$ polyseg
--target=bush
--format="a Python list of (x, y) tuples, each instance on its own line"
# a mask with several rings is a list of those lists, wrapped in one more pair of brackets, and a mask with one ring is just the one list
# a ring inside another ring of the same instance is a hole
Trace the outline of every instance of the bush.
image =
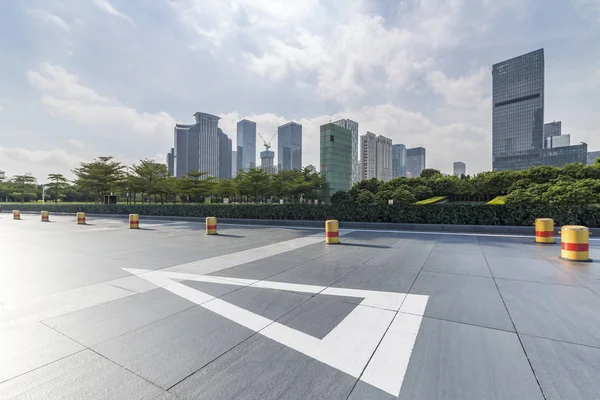
[(427, 199), (433, 196), (433, 191), (429, 187), (422, 185), (415, 187), (413, 191), (415, 197), (417, 201), (419, 201)]
[(352, 201), (351, 200), (349, 193), (344, 191), (337, 191), (332, 195), (330, 200), (332, 204), (346, 204)]
[(43, 209), (52, 212), (60, 212), (74, 214), (80, 210), (92, 214), (118, 214), (125, 215), (133, 213), (143, 216), (161, 216), (200, 217), (215, 216), (219, 218), (244, 219), (299, 220), (319, 220), (336, 219), (340, 221), (379, 222), (421, 224), (454, 224), (531, 226), (536, 218), (545, 217), (554, 219), (557, 226), (572, 224), (593, 227), (600, 227), (600, 208), (592, 206), (571, 206), (536, 204), (513, 205), (509, 204), (505, 206), (461, 204), (437, 204), (430, 205), (398, 204), (395, 197), (393, 206), (376, 204), (364, 205), (353, 204), (337, 205), (271, 204), (245, 205), (151, 205), (33, 204), (11, 205), (10, 209), (39, 212)]
[(393, 199), (394, 200), (394, 204), (400, 205), (407, 204), (413, 204), (416, 200), (416, 199), (412, 192), (408, 190), (401, 187), (400, 186), (393, 194), (392, 200)]
[(497, 196), (492, 200), (486, 203), (486, 204), (491, 205), (504, 205), (506, 202), (506, 196)]
[(358, 194), (357, 196), (357, 200), (358, 204), (365, 205), (371, 204), (375, 202), (375, 196), (371, 191), (367, 190), (361, 190)]

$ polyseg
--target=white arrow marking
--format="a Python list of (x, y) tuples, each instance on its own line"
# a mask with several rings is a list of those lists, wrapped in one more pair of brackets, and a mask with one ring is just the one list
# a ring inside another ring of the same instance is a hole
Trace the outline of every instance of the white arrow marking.
[[(258, 333), (361, 380), (395, 396), (399, 394), (421, 322), (428, 296), (389, 292), (336, 288), (269, 281), (262, 281), (192, 274), (179, 272), (132, 269), (125, 270)], [(306, 293), (363, 298), (359, 305), (322, 339), (314, 337), (180, 283), (172, 279), (179, 279), (230, 285), (271, 289)]]

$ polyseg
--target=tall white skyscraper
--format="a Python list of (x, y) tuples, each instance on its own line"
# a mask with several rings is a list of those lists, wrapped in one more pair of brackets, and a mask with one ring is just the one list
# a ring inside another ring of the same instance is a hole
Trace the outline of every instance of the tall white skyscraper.
[(342, 119), (337, 121), (333, 122), (333, 124), (340, 126), (351, 131), (352, 135), (352, 179), (353, 183), (359, 182), (361, 179), (361, 167), (359, 161), (359, 146), (358, 123), (348, 119)]
[(378, 180), (386, 182), (392, 179), (392, 139), (380, 135), (376, 137), (376, 153), (375, 151), (376, 165), (375, 176)]
[(368, 132), (360, 137), (361, 157), (360, 163), (361, 165), (361, 180), (367, 179), (376, 178), (376, 135), (370, 132)]
[(181, 177), (192, 171), (206, 172), (210, 176), (219, 177), (219, 144), (217, 132), (219, 117), (205, 113), (198, 112), (194, 114), (196, 120), (196, 124), (190, 125), (176, 124), (174, 131), (174, 176)]

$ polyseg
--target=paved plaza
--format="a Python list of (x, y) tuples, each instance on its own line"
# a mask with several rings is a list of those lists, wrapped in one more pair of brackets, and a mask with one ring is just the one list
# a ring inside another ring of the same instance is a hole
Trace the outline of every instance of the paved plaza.
[[(532, 237), (348, 230), (341, 223), (340, 245), (325, 245), (323, 229), (219, 225), (219, 236), (205, 236), (203, 223), (154, 221), (142, 217), (140, 230), (129, 230), (125, 219), (88, 219), (88, 226), (76, 225), (75, 217), (51, 216), (52, 223), (41, 223), (39, 215), (22, 214), (22, 221), (13, 221), (11, 214), (0, 214), (0, 399), (8, 399), (416, 399), (600, 399), (600, 263), (572, 263), (558, 259), (561, 245), (534, 245)], [(600, 261), (600, 242), (591, 241), (590, 257)]]

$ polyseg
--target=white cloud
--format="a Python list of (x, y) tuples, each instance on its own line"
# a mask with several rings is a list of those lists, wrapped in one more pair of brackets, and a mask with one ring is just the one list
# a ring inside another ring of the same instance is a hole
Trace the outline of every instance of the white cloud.
[(47, 24), (53, 25), (62, 29), (69, 32), (69, 26), (64, 19), (47, 11), (40, 9), (29, 9), (28, 12), (35, 17), (41, 21)]
[(170, 115), (164, 112), (154, 113), (141, 112), (131, 107), (126, 106), (116, 99), (100, 95), (94, 90), (80, 83), (78, 76), (70, 73), (62, 67), (43, 62), (38, 71), (29, 70), (27, 74), (30, 84), (41, 92), (41, 102), (50, 113), (57, 116), (64, 116), (82, 125), (107, 128), (106, 137), (137, 134), (149, 137), (163, 136), (167, 132), (172, 131), (175, 121)]
[(99, 8), (104, 11), (112, 15), (122, 18), (126, 20), (134, 26), (134, 22), (132, 18), (114, 8), (114, 6), (107, 0), (93, 0), (94, 4)]
[(69, 139), (68, 142), (70, 145), (76, 148), (82, 149), (86, 147), (84, 143), (78, 140), (74, 139)]
[(27, 173), (30, 173), (38, 179), (38, 182), (44, 182), (46, 177), (50, 173), (61, 173), (68, 177), (72, 177), (71, 169), (76, 168), (79, 164), (82, 158), (78, 156), (59, 148), (44, 150), (36, 150), (14, 147), (16, 148), (0, 147), (0, 160), (2, 160), (2, 169), (6, 171), (7, 178), (11, 176)]

